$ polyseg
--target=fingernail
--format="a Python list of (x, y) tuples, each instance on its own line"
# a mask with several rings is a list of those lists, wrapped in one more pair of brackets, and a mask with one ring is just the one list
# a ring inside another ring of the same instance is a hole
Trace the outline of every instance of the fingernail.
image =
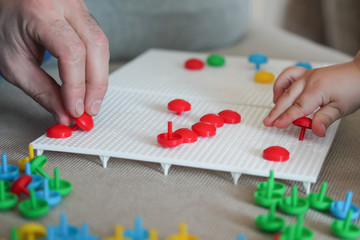
[(77, 115), (77, 116), (81, 116), (84, 112), (84, 103), (82, 99), (80, 99), (76, 101), (75, 110), (75, 111)]
[(91, 106), (90, 110), (92, 115), (95, 115), (99, 113), (101, 104), (102, 102), (102, 100), (95, 100), (91, 105)]

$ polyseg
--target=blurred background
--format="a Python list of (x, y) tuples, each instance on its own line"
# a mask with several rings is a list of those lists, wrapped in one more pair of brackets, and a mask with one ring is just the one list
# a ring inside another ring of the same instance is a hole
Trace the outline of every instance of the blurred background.
[(354, 56), (360, 49), (360, 0), (251, 0), (252, 14), (252, 20), (259, 22), (263, 24), (267, 24), (278, 27), (297, 34), (316, 42), (336, 49), (343, 52)]

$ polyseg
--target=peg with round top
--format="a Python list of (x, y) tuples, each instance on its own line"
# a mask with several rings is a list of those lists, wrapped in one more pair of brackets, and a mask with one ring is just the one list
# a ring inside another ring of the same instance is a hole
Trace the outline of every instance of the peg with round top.
[(9, 192), (8, 193), (5, 189), (5, 182), (4, 180), (0, 180), (0, 210), (6, 210), (11, 208), (15, 206), (18, 200), (18, 198), (16, 194)]
[(29, 218), (37, 218), (45, 215), (49, 212), (50, 208), (48, 203), (44, 200), (41, 199), (37, 199), (35, 195), (34, 189), (30, 189), (30, 199), (26, 200), (25, 200), (19, 204), (19, 210), (22, 216)]
[(353, 214), (353, 210), (351, 208), (348, 212), (345, 220), (336, 220), (331, 223), (331, 231), (337, 236), (341, 238), (348, 239), (358, 239), (360, 236), (360, 228), (355, 225), (351, 223), (351, 219)]
[(112, 237), (108, 237), (102, 240), (130, 240), (129, 238), (125, 238), (123, 235), (124, 233), (123, 226), (119, 224), (118, 223), (115, 227), (115, 235)]
[(276, 208), (277, 202), (273, 202), (270, 206), (269, 213), (264, 215), (260, 215), (256, 217), (255, 222), (256, 226), (263, 231), (270, 232), (276, 232), (283, 228), (285, 224), (285, 220), (283, 218), (276, 216), (275, 215)]
[(43, 180), (44, 178), (38, 175), (34, 174), (31, 173), (31, 166), (29, 162), (25, 164), (25, 174), (31, 176), (32, 178), (32, 180), (27, 187), (29, 189), (37, 189), (43, 184)]
[(298, 193), (298, 187), (294, 185), (292, 188), (292, 194), (289, 196), (285, 197), (280, 201), (279, 206), (282, 211), (288, 214), (293, 215), (297, 215), (305, 213), (309, 208), (309, 203), (307, 199), (299, 197), (297, 193)]
[(55, 234), (56, 239), (73, 239), (77, 237), (79, 233), (79, 229), (76, 227), (68, 224), (67, 218), (66, 214), (62, 213), (60, 216), (60, 224), (57, 226), (55, 226), (53, 227)]
[(60, 124), (56, 124), (48, 128), (46, 132), (46, 136), (49, 138), (55, 138), (59, 139), (66, 138), (70, 137), (72, 134), (72, 129), (68, 126)]
[(268, 61), (268, 60), (267, 56), (261, 53), (253, 53), (255, 54), (251, 54), (248, 58), (248, 61), (251, 63), (255, 64), (256, 68), (256, 71), (259, 71), (260, 69), (260, 65), (263, 64), (267, 63)]
[(299, 140), (302, 141), (304, 138), (305, 133), (306, 129), (312, 129), (312, 119), (311, 119), (307, 117), (304, 117), (297, 119), (292, 123), (296, 126), (301, 127), (301, 131), (299, 136)]
[(286, 188), (285, 184), (278, 182), (275, 181), (274, 174), (275, 176), (274, 170), (270, 170), (270, 174), (268, 180), (264, 182), (260, 183), (257, 185), (257, 189), (258, 191), (262, 191), (267, 190), (268, 187), (271, 186), (272, 186), (272, 191), (280, 194), (284, 194), (286, 190)]
[(29, 195), (29, 191), (27, 187), (29, 187), (28, 186), (32, 180), (32, 177), (29, 175), (23, 175), (13, 182), (11, 189), (12, 190), (10, 191), (18, 196), (20, 196), (22, 192), (23, 193), (27, 195)]
[(301, 214), (298, 216), (297, 223), (294, 225), (290, 225), (284, 228), (282, 235), (280, 239), (283, 240), (293, 240), (297, 239), (302, 240), (312, 240), (314, 237), (314, 233), (310, 229), (303, 227), (304, 215), (305, 214)]
[(174, 99), (168, 103), (168, 110), (175, 112), (177, 115), (181, 115), (183, 111), (184, 112), (192, 110), (191, 109), (191, 104), (185, 100), (183, 99)]
[(77, 236), (76, 240), (99, 240), (99, 238), (90, 234), (90, 232), (89, 225), (86, 223), (82, 223), (78, 237)]
[(134, 225), (135, 225), (133, 229), (129, 229), (124, 232), (124, 236), (133, 240), (147, 240), (149, 236), (149, 232), (148, 230), (143, 228), (142, 219), (140, 216), (136, 217), (134, 221)]
[(325, 195), (326, 190), (327, 186), (327, 182), (323, 182), (321, 189), (319, 193), (311, 193), (307, 195), (307, 198), (309, 202), (311, 208), (316, 209), (314, 210), (324, 211), (329, 210), (332, 202), (333, 202), (333, 199)]
[(49, 183), (50, 189), (60, 193), (61, 196), (65, 196), (69, 194), (72, 190), (72, 185), (70, 182), (60, 178), (60, 172), (59, 168), (54, 168), (54, 178), (52, 179), (50, 179)]
[(213, 125), (217, 128), (219, 128), (223, 126), (224, 124), (224, 119), (220, 116), (216, 114), (207, 114), (205, 115), (200, 118), (200, 122), (205, 122), (209, 123)]
[(71, 129), (72, 130), (77, 130), (78, 128), (78, 127), (85, 131), (90, 131), (94, 126), (94, 122), (92, 116), (91, 117), (88, 113), (84, 112), (80, 117), (74, 118), (75, 124)]
[(46, 200), (50, 207), (53, 207), (57, 205), (61, 202), (62, 198), (59, 192), (55, 191), (51, 191), (49, 187), (49, 181), (46, 177), (43, 182), (43, 189), (41, 190), (36, 191), (35, 194), (38, 199), (41, 199)]
[(23, 158), (18, 161), (18, 166), (20, 170), (25, 171), (25, 167), (26, 163), (30, 162), (30, 160), (34, 158), (34, 152), (33, 147), (30, 143), (28, 146), (28, 150), (29, 154), (27, 157)]
[(51, 179), (50, 175), (49, 175), (42, 169), (45, 165), (47, 161), (47, 159), (44, 155), (40, 155), (34, 158), (30, 161), (31, 171), (33, 173), (37, 173), (46, 178)]
[(182, 136), (181, 135), (177, 133), (173, 133), (172, 128), (172, 123), (170, 120), (168, 123), (168, 132), (166, 133), (162, 133), (157, 136), (157, 141), (161, 146), (170, 148), (175, 147), (179, 145), (183, 142)]
[(19, 170), (18, 167), (12, 165), (8, 165), (7, 160), (7, 155), (3, 153), (1, 156), (1, 161), (2, 165), (0, 165), (0, 180), (13, 180), (17, 178), (19, 174)]
[(283, 195), (284, 194), (278, 191), (273, 191), (275, 190), (274, 187), (275, 182), (273, 181), (268, 181), (267, 184), (264, 184), (264, 187), (261, 188), (262, 190), (255, 192), (254, 197), (255, 201), (261, 206), (266, 207), (270, 207), (272, 204), (277, 203), (282, 200)]
[(199, 70), (203, 69), (205, 64), (204, 63), (203, 61), (197, 58), (190, 58), (192, 59), (188, 59), (184, 64), (184, 67), (189, 70)]
[(20, 239), (26, 239), (26, 240), (43, 238), (46, 237), (47, 233), (47, 231), (45, 227), (41, 224), (37, 223), (27, 223), (18, 228), (18, 235)]
[(179, 233), (168, 237), (167, 236), (166, 240), (199, 240), (199, 238), (197, 236), (188, 234), (187, 229), (187, 224), (183, 222), (179, 224)]
[(352, 212), (351, 219), (354, 220), (358, 218), (359, 216), (359, 208), (353, 204), (351, 202), (353, 193), (352, 191), (348, 191), (346, 197), (344, 201), (333, 201), (331, 204), (330, 208), (330, 212), (336, 217), (340, 219), (344, 219), (346, 218), (349, 211), (351, 208)]

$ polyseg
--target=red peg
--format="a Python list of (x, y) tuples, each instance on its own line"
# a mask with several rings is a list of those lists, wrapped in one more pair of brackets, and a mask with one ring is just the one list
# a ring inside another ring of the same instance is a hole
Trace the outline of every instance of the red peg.
[(204, 62), (201, 60), (196, 58), (193, 58), (189, 59), (185, 62), (184, 67), (189, 70), (200, 70), (204, 68)]
[(173, 133), (172, 130), (172, 123), (170, 120), (168, 123), (168, 131), (169, 132), (160, 134), (157, 136), (157, 140), (159, 144), (165, 147), (175, 147), (179, 145), (183, 142), (182, 136), (179, 134)]
[(183, 140), (183, 143), (192, 143), (197, 141), (198, 139), (198, 134), (194, 131), (191, 130), (187, 128), (182, 128), (175, 131), (174, 134), (178, 134), (182, 136)]
[(288, 151), (284, 148), (279, 146), (272, 146), (270, 147), (269, 147), (263, 151), (263, 158), (270, 161), (282, 162), (288, 160), (290, 155)]
[(293, 124), (299, 127), (301, 127), (301, 131), (300, 134), (299, 139), (301, 142), (304, 138), (305, 133), (306, 129), (312, 129), (312, 119), (311, 119), (307, 117), (303, 117), (298, 119), (294, 121), (293, 120)]
[(72, 134), (71, 128), (69, 126), (58, 124), (56, 124), (47, 129), (47, 137), (52, 138), (66, 138), (71, 136)]
[(191, 110), (191, 104), (188, 102), (182, 99), (175, 99), (168, 103), (168, 108), (171, 112), (172, 111), (176, 112), (177, 115), (181, 115), (182, 112), (185, 112)]
[(225, 110), (218, 113), (218, 115), (224, 119), (224, 123), (233, 124), (240, 123), (241, 119), (241, 118), (240, 114), (234, 111), (230, 110)]
[(29, 191), (27, 188), (27, 187), (30, 183), (32, 181), (32, 177), (29, 175), (23, 175), (23, 176), (19, 178), (13, 183), (11, 188), (11, 192), (19, 196), (20, 196), (21, 193), (23, 193), (27, 195), (29, 195)]
[(206, 137), (214, 136), (216, 134), (216, 130), (215, 126), (209, 123), (203, 122), (198, 122), (192, 126), (192, 130), (196, 132), (199, 136)]
[(218, 115), (214, 114), (207, 114), (200, 118), (200, 119), (201, 122), (205, 122), (209, 123), (213, 125), (217, 128), (222, 127), (224, 124), (224, 119)]
[(74, 125), (72, 129), (72, 130), (76, 130), (78, 128), (74, 126), (78, 125), (77, 126), (86, 131), (90, 131), (94, 126), (94, 124), (92, 116), (91, 116), (85, 112), (84, 113), (84, 114), (77, 118), (74, 118), (76, 125)]

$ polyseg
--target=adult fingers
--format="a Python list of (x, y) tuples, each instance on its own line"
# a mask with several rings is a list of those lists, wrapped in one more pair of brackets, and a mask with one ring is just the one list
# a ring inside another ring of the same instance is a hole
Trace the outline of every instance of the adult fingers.
[(99, 112), (101, 103), (107, 90), (108, 84), (109, 58), (110, 57), (109, 50), (109, 44), (107, 38), (94, 18), (89, 13), (85, 7), (79, 4), (79, 6), (72, 8), (66, 8), (65, 15), (66, 19), (73, 28), (84, 43), (86, 50), (86, 84), (85, 107), (85, 111), (91, 115), (95, 115)]
[(47, 15), (42, 17), (45, 19), (30, 23), (29, 29), (31, 36), (34, 36), (36, 41), (46, 48), (52, 55), (58, 58), (59, 72), (62, 83), (61, 90), (63, 102), (66, 109), (72, 117), (77, 117), (83, 114), (84, 110), (85, 86), (85, 71), (86, 49), (82, 41), (77, 34), (65, 19), (60, 16)]
[[(24, 58), (17, 57), (17, 58), (8, 59), (11, 64), (9, 64), (9, 72), (13, 73), (6, 76), (7, 80), (20, 88), (37, 102), (48, 111), (53, 114), (54, 117), (58, 123), (66, 125), (71, 125), (72, 119), (64, 107), (60, 91), (60, 87), (51, 76), (48, 75), (44, 70), (40, 68), (36, 60), (30, 61)], [(22, 65), (23, 67), (19, 68), (17, 67)], [(10, 67), (15, 65), (16, 67)]]
[(316, 135), (320, 137), (324, 137), (326, 135), (326, 131), (329, 126), (334, 122), (341, 117), (341, 111), (339, 111), (339, 109), (335, 107), (333, 103), (331, 103), (321, 108), (314, 114), (312, 124), (312, 130)]
[(279, 75), (274, 84), (273, 91), (274, 95), (273, 98), (273, 102), (276, 103), (280, 97), (292, 84), (294, 82), (306, 73), (308, 70), (302, 67), (293, 66), (295, 67), (290, 67), (286, 69)]

